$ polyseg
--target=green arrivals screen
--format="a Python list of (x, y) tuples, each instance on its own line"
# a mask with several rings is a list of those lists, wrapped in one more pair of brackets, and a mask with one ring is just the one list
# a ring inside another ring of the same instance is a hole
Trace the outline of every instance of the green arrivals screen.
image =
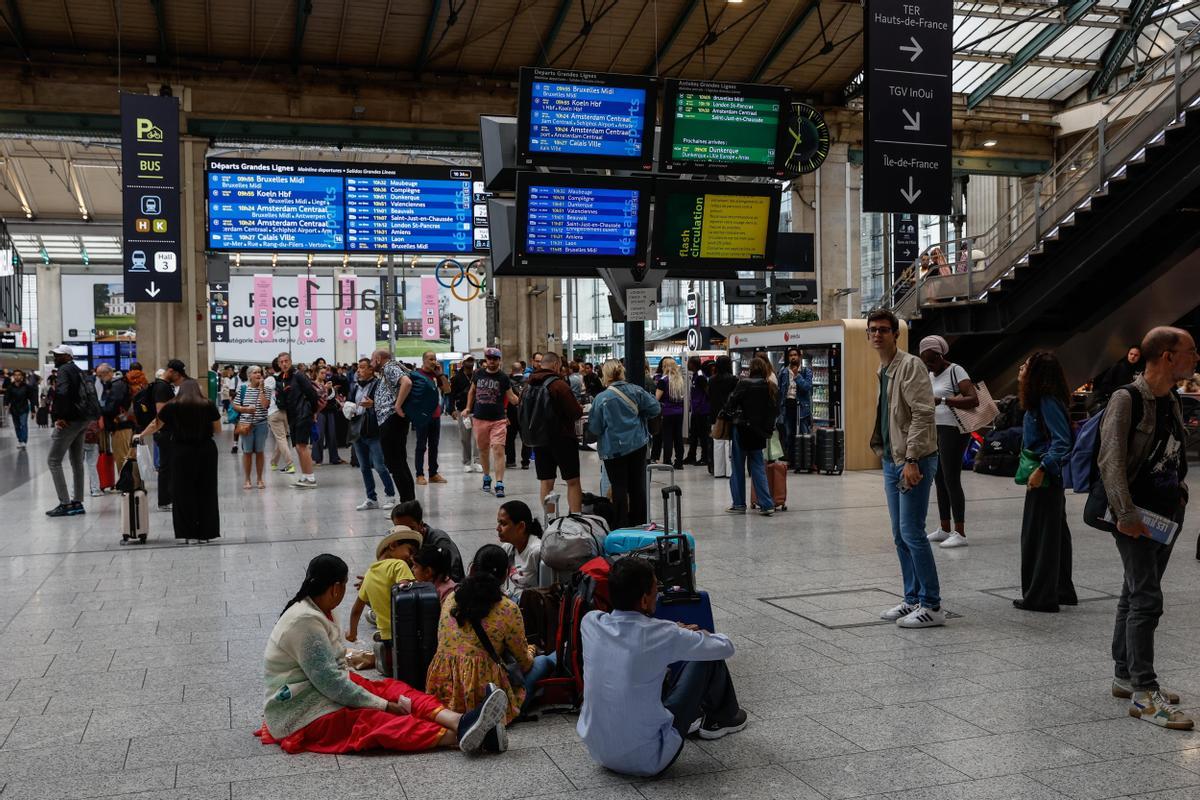
[(771, 197), (763, 197), (706, 193), (691, 194), (681, 193), (667, 196), (663, 244), (667, 250), (662, 257), (668, 261), (683, 259), (703, 260), (708, 259), (759, 261), (765, 260), (767, 238), (770, 226)]
[(672, 147), (672, 158), (679, 161), (766, 165), (774, 165), (781, 104), (776, 100), (680, 91), (677, 98)]

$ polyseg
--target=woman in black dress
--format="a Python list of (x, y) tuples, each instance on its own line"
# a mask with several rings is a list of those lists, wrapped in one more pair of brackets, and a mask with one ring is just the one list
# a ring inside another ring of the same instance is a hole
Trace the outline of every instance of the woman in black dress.
[(191, 379), (184, 381), (174, 399), (164, 405), (156, 420), (143, 431), (139, 438), (144, 438), (162, 428), (166, 429), (172, 440), (171, 488), (173, 500), (172, 513), (175, 538), (187, 543), (194, 539), (202, 543), (220, 537), (220, 528), (217, 483), (217, 452), (213, 437), (221, 431), (220, 415), (216, 406), (204, 396), (197, 382)]

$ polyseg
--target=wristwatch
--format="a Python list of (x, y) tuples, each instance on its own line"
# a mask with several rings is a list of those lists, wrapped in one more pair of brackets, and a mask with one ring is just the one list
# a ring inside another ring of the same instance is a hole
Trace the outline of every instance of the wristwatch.
[(918, 459), (910, 457), (906, 457), (904, 460), (906, 464), (914, 464), (918, 463)]

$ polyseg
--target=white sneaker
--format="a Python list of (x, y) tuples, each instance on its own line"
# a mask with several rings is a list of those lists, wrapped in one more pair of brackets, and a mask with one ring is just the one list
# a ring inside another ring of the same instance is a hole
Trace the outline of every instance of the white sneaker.
[(474, 464), (472, 467), (472, 471), (476, 473), (483, 473), (483, 468), (481, 464)]
[(951, 548), (964, 547), (968, 546), (968, 541), (966, 537), (956, 532), (955, 532), (939, 544), (939, 548)]
[(895, 621), (907, 616), (919, 607), (903, 602), (893, 608), (881, 613), (880, 618), (884, 620)]
[(355, 510), (361, 511), (377, 509), (380, 507), (378, 502), (374, 500), (368, 499), (356, 506)]
[(474, 469), (472, 465), (468, 464), (469, 465), (464, 465), (463, 469), (463, 473), (473, 473)]
[(945, 612), (940, 609), (936, 610), (919, 606), (914, 611), (896, 621), (897, 626), (903, 628), (924, 628), (944, 625), (946, 619)]
[(16, 447), (20, 450), (25, 450), (26, 448), (26, 444), (24, 443), (18, 443)]
[(936, 529), (927, 534), (927, 539), (929, 542), (938, 543), (945, 541), (951, 537), (951, 533), (941, 529)]
[(292, 486), (296, 488), (307, 489), (315, 489), (317, 485), (315, 478), (310, 480), (302, 478), (293, 483)]

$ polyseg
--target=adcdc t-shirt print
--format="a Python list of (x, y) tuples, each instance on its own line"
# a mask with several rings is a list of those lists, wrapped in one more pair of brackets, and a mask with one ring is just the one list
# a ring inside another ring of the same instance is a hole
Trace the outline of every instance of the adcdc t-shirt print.
[(508, 375), (501, 371), (494, 373), (483, 370), (476, 370), (473, 380), (475, 385), (475, 400), (472, 413), (476, 418), (486, 421), (493, 421), (505, 419), (505, 398), (511, 386), (511, 381)]

